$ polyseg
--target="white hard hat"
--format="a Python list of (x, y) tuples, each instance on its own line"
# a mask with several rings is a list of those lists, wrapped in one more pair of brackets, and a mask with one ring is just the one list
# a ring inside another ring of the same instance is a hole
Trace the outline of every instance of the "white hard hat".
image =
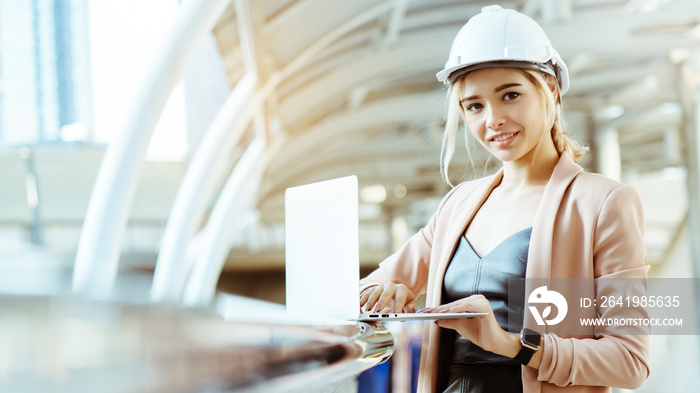
[(569, 77), (567, 67), (551, 44), (543, 29), (532, 18), (513, 10), (494, 5), (483, 8), (481, 13), (474, 16), (460, 30), (453, 43), (448, 60), (443, 70), (437, 73), (438, 80), (448, 85), (461, 76), (476, 69), (491, 67), (505, 67), (535, 69), (545, 72), (555, 77), (559, 84), (559, 92), (561, 96), (569, 89)]

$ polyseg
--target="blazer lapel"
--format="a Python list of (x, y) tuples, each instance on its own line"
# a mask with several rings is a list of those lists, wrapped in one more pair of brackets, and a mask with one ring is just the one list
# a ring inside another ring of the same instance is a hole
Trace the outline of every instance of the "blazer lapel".
[[(551, 263), (555, 220), (565, 193), (572, 181), (583, 169), (571, 159), (568, 153), (564, 152), (556, 165), (548, 183), (545, 187), (544, 194), (536, 212), (528, 254), (528, 261), (526, 271), (526, 278), (551, 278)], [(524, 326), (532, 328), (537, 326), (531, 314), (526, 312)], [(530, 293), (533, 289), (526, 283), (526, 294)]]
[[(501, 181), (503, 174), (502, 167), (498, 172), (478, 184), (470, 194), (454, 212), (452, 217), (450, 217), (450, 224), (446, 232), (444, 244), (451, 244), (453, 247), (445, 247), (442, 251), (436, 273), (436, 282), (436, 288), (442, 288), (442, 281), (450, 261), (459, 243), (460, 238), (476, 213), (492, 191)], [(440, 296), (441, 291), (437, 293), (438, 302), (441, 301)]]

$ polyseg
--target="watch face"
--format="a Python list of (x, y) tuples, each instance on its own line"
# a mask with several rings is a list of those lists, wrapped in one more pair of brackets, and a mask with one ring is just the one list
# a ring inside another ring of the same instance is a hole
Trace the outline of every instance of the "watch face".
[(533, 347), (538, 348), (539, 348), (540, 342), (540, 333), (537, 332), (533, 330), (526, 328), (522, 330), (522, 340), (523, 342), (528, 344)]

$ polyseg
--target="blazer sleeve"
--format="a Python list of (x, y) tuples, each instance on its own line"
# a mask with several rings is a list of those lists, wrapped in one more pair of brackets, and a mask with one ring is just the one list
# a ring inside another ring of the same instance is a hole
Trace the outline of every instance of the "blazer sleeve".
[(369, 289), (388, 282), (401, 283), (405, 285), (416, 295), (426, 292), (434, 236), (437, 224), (446, 204), (462, 185), (458, 185), (449, 192), (443, 199), (438, 208), (425, 227), (412, 236), (399, 250), (380, 263), (378, 268), (365, 278), (360, 281), (360, 294)]
[[(552, 334), (545, 334), (542, 359), (538, 373), (538, 380), (552, 383), (558, 386), (581, 385), (605, 386), (634, 389), (640, 386), (649, 375), (649, 338), (645, 327), (635, 333), (621, 331), (616, 327), (597, 326), (593, 332), (594, 338), (565, 338)], [(607, 279), (634, 278), (646, 288), (646, 277), (649, 267), (645, 264), (646, 250), (643, 238), (643, 216), (640, 198), (636, 190), (628, 186), (621, 186), (610, 192), (603, 204), (598, 217), (593, 242), (593, 260), (596, 279), (596, 296), (618, 294), (625, 289), (618, 286), (601, 284)], [(621, 308), (610, 307), (598, 310), (600, 318), (618, 317)], [(647, 311), (640, 309), (625, 310), (627, 317), (645, 317)]]

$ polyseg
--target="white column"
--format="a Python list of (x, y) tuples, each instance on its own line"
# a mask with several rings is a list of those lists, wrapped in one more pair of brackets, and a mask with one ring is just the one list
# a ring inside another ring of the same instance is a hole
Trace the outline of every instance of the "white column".
[(78, 247), (73, 276), (73, 291), (98, 296), (109, 295), (116, 276), (121, 244), (149, 140), (172, 89), (181, 78), (191, 57), (202, 39), (213, 27), (228, 4), (229, 0), (189, 0), (183, 4), (164, 41), (149, 67), (128, 111), (120, 131), (108, 148), (102, 163), (89, 204)]
[(700, 277), (700, 240), (700, 205), (700, 86), (695, 88), (695, 100), (692, 114), (693, 118), (693, 123), (687, 126), (689, 136), (688, 167), (688, 174), (687, 174), (689, 194), (689, 218), (692, 260), (693, 260), (696, 277)]
[(621, 178), (621, 155), (617, 129), (611, 127), (607, 127), (600, 130), (596, 137), (596, 144), (597, 152), (596, 156), (597, 160), (597, 166), (599, 173), (611, 178), (619, 181)]
[(694, 67), (689, 64), (681, 64), (678, 73), (679, 90), (682, 98), (683, 114), (683, 158), (687, 173), (686, 177), (688, 192), (688, 225), (693, 266), (696, 278), (700, 273), (700, 233), (700, 84), (696, 78), (700, 77), (700, 73), (692, 71), (700, 66), (700, 59), (696, 59)]

